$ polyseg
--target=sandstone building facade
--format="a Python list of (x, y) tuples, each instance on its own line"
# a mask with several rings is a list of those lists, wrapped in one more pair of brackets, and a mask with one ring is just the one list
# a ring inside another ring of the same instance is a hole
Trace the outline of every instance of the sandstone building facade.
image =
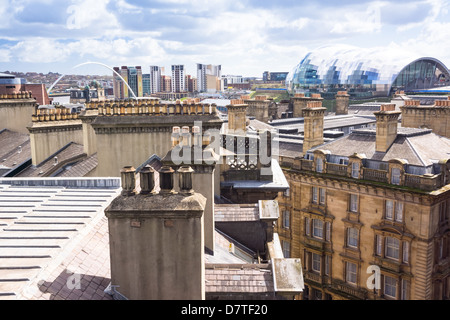
[(306, 288), (302, 294), (303, 299), (323, 300), (332, 299), (374, 299), (401, 300), (448, 299), (450, 295), (450, 227), (450, 158), (447, 153), (450, 148), (450, 140), (436, 134), (429, 129), (399, 128), (398, 118), (400, 113), (395, 111), (394, 105), (385, 105), (377, 113), (377, 129), (360, 129), (334, 141), (306, 148), (303, 144), (303, 157), (281, 157), (280, 161), (291, 189), (279, 196), (280, 214), (276, 230), (279, 235), (285, 256), (302, 258)]

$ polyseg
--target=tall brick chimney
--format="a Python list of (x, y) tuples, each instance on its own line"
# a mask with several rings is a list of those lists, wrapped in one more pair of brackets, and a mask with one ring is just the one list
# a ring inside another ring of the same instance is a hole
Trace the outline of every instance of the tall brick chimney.
[(326, 108), (322, 107), (322, 101), (311, 101), (307, 103), (307, 107), (303, 109), (304, 125), (304, 130), (303, 153), (304, 153), (308, 150), (323, 143), (324, 141), (323, 137), (324, 123), (324, 115)]
[(390, 147), (396, 138), (397, 134), (398, 123), (398, 119), (401, 113), (400, 111), (395, 111), (395, 104), (382, 104), (380, 110), (374, 113), (376, 117), (376, 152), (386, 152)]
[(299, 93), (294, 95), (295, 96), (291, 98), (291, 100), (293, 104), (293, 117), (295, 118), (304, 116), (303, 115), (303, 111), (307, 106), (308, 102), (320, 102), (324, 101), (320, 94), (314, 93), (309, 96), (311, 97), (306, 97), (304, 93)]
[(192, 189), (192, 170), (186, 166), (179, 171), (180, 183), (180, 192), (173, 192), (174, 170), (164, 166), (160, 172), (160, 193), (150, 190), (154, 185), (151, 180), (154, 176), (152, 170), (145, 170), (139, 174), (143, 188), (139, 189), (136, 184), (135, 171), (132, 167), (126, 167), (121, 172), (123, 192), (111, 202), (104, 212), (108, 219), (110, 243), (111, 273), (111, 286), (117, 286), (116, 291), (130, 300), (196, 300), (205, 299), (203, 213), (207, 199)]
[(240, 133), (242, 134), (246, 132), (246, 125), (247, 121), (246, 117), (247, 109), (248, 105), (243, 103), (245, 102), (241, 99), (231, 100), (231, 104), (227, 106), (228, 112), (228, 132), (233, 133)]
[(336, 101), (336, 115), (346, 115), (348, 114), (349, 100), (350, 95), (345, 91), (338, 91), (335, 97)]

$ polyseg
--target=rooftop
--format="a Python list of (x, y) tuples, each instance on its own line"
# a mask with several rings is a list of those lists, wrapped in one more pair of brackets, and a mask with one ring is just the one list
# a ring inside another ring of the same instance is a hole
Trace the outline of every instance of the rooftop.
[(442, 159), (448, 159), (450, 154), (450, 139), (434, 134), (431, 130), (427, 129), (405, 128), (399, 126), (397, 136), (389, 149), (384, 153), (375, 151), (376, 134), (375, 130), (366, 129), (354, 130), (351, 134), (322, 145), (312, 148), (311, 151), (319, 149), (329, 150), (334, 155), (349, 156), (355, 153), (364, 154), (369, 159), (381, 161), (388, 161), (396, 158), (406, 160), (410, 165), (423, 166), (428, 166)]
[[(119, 178), (5, 178), (0, 180), (0, 234), (0, 246), (2, 250), (0, 262), (0, 298), (5, 299), (50, 300), (111, 300), (110, 273), (108, 221), (103, 211), (121, 191)], [(235, 297), (241, 294), (245, 297), (274, 298), (276, 285), (281, 293), (286, 292), (279, 284), (284, 283), (290, 277), (298, 277), (299, 259), (289, 259), (284, 263), (292, 266), (286, 270), (276, 258), (267, 263), (253, 263), (251, 251), (244, 246), (216, 229), (215, 235), (216, 247), (214, 254), (205, 253), (205, 286), (207, 296), (226, 296), (231, 294)], [(304, 284), (295, 282), (292, 291), (300, 292)], [(255, 206), (249, 206), (256, 220)]]

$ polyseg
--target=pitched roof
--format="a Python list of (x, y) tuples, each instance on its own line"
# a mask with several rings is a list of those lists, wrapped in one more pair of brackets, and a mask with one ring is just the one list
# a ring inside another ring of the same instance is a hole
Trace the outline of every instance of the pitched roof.
[(86, 158), (86, 154), (84, 152), (83, 145), (77, 143), (71, 142), (50, 156), (39, 164), (35, 166), (34, 165), (29, 167), (17, 175), (17, 177), (42, 177), (51, 176), (59, 173), (60, 169), (69, 164), (74, 163)]
[(31, 159), (31, 152), (30, 139), (28, 135), (8, 130), (9, 129), (4, 129), (0, 131), (0, 170), (5, 174), (15, 168), (16, 168), (26, 161)]
[(437, 160), (449, 158), (450, 143), (450, 139), (434, 134), (431, 130), (427, 129), (405, 128), (399, 127), (397, 136), (389, 149), (385, 152), (375, 152), (376, 131), (368, 129), (362, 130), (354, 130), (351, 134), (327, 143), (315, 147), (310, 150), (322, 149), (328, 150), (334, 155), (349, 156), (355, 153), (364, 154), (369, 159), (381, 161), (387, 161), (397, 158), (407, 160), (410, 165), (425, 166), (431, 165)]
[(60, 177), (81, 177), (85, 176), (90, 172), (96, 168), (98, 164), (98, 160), (97, 153), (94, 154), (70, 166), (65, 167), (64, 170), (56, 174), (55, 175), (55, 176)]

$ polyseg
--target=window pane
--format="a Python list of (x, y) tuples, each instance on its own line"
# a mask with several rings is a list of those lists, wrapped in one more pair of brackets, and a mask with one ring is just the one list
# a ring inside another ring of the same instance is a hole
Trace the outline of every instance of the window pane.
[(395, 209), (395, 220), (399, 222), (402, 222), (403, 218), (403, 203), (401, 202), (396, 202)]
[(382, 236), (378, 235), (376, 235), (376, 255), (381, 256), (382, 252)]
[(399, 259), (399, 240), (395, 238), (390, 237), (386, 237), (386, 244), (385, 242), (386, 248), (386, 257), (395, 259)]
[(396, 286), (397, 282), (395, 279), (388, 276), (384, 276), (384, 294), (390, 297), (395, 298), (396, 296)]
[(393, 168), (391, 171), (391, 183), (394, 184), (399, 185), (400, 183), (400, 169), (397, 168)]
[(350, 197), (350, 211), (355, 212), (359, 211), (358, 210), (358, 196), (354, 194), (351, 194)]
[(354, 178), (358, 178), (359, 176), (359, 163), (353, 162), (352, 165), (352, 177)]
[(313, 253), (312, 254), (312, 270), (318, 272), (320, 272), (320, 255)]
[(401, 297), (402, 300), (408, 300), (409, 298), (409, 281), (407, 280), (402, 279)]
[(404, 263), (408, 263), (409, 261), (409, 242), (405, 241), (403, 241), (403, 261)]
[(389, 200), (386, 200), (386, 219), (391, 220), (393, 220), (393, 201)]
[(356, 283), (356, 271), (357, 267), (356, 264), (348, 262), (346, 262), (346, 281), (352, 283)]
[(290, 212), (288, 210), (284, 210), (283, 213), (283, 227), (285, 228), (289, 228), (290, 226)]
[(319, 203), (321, 204), (325, 204), (325, 189), (323, 188), (319, 188)]
[(331, 224), (330, 222), (326, 222), (325, 226), (326, 228), (326, 232), (325, 239), (326, 241), (330, 241), (331, 239)]
[(318, 188), (316, 187), (312, 187), (312, 201), (313, 203), (317, 203), (318, 199)]
[(323, 238), (323, 224), (322, 220), (317, 219), (313, 219), (313, 236), (319, 238)]
[(321, 158), (317, 158), (316, 163), (316, 171), (318, 172), (322, 172), (323, 170), (323, 162)]
[(357, 247), (358, 245), (358, 230), (355, 228), (348, 228), (347, 235), (347, 245), (353, 247)]
[(310, 234), (310, 219), (307, 217), (305, 217), (305, 234), (309, 236)]

